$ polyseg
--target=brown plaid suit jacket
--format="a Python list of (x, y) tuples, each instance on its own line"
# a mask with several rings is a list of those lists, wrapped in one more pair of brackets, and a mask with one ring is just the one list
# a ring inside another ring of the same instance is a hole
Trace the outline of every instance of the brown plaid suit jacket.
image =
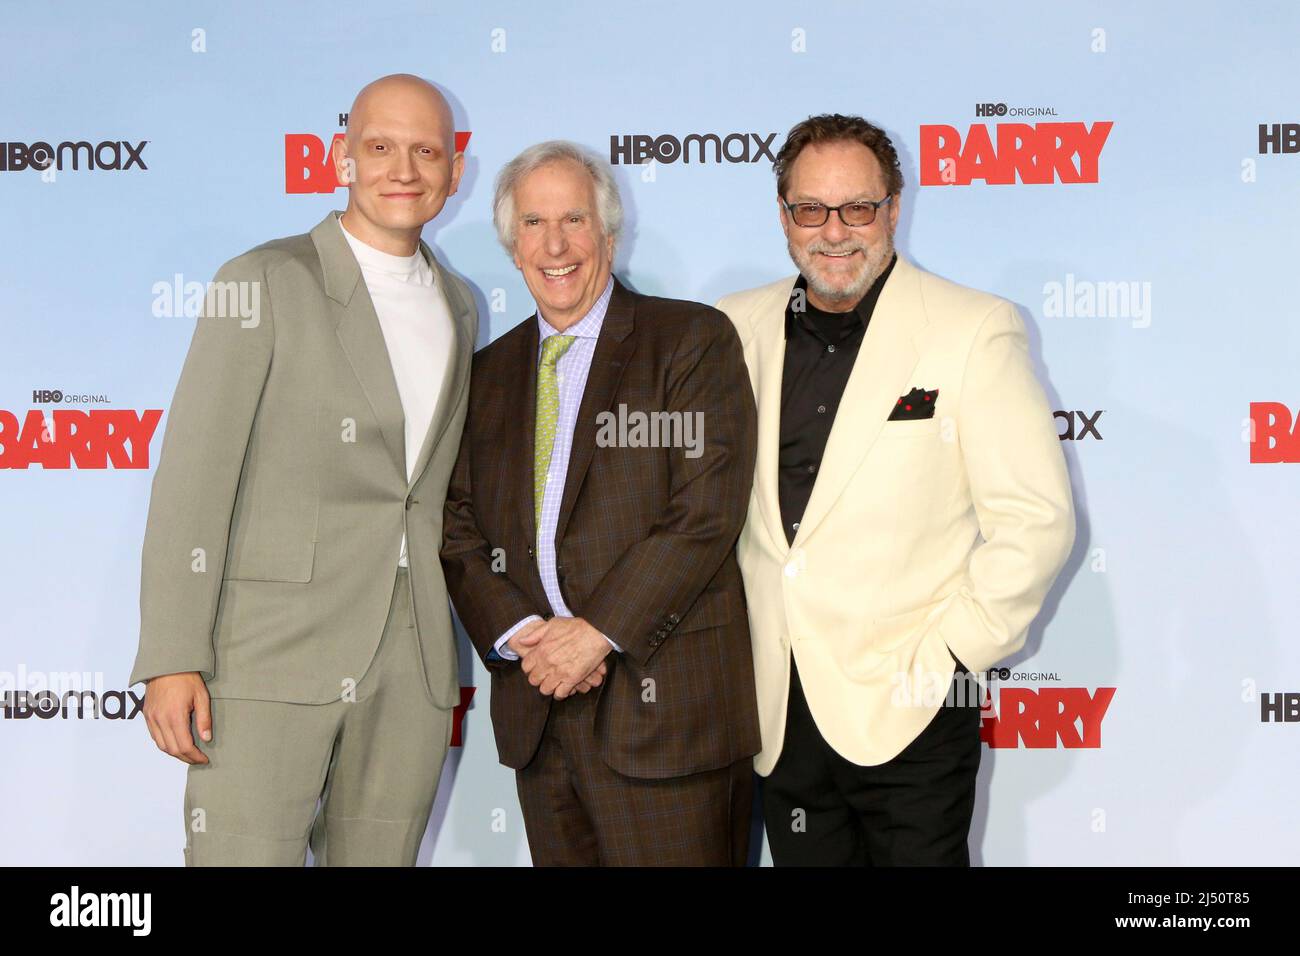
[[(593, 719), (601, 757), (613, 769), (632, 778), (668, 778), (722, 767), (756, 753), (760, 747), (746, 602), (734, 548), (748, 508), (756, 454), (756, 408), (738, 334), (723, 313), (702, 304), (640, 295), (615, 282), (579, 410), (556, 534), (557, 574), (568, 607), (621, 646), (623, 653), (610, 652)], [(537, 751), (552, 702), (529, 683), (518, 662), (485, 660), (499, 636), (528, 614), (552, 617), (536, 563), (532, 470), (539, 333), (534, 315), (474, 356), (468, 415), (446, 501), (442, 561), (450, 596), (466, 631), (491, 672), (491, 711), (500, 761), (516, 770), (526, 766)], [(622, 406), (629, 411), (703, 413), (702, 455), (692, 458), (683, 447), (599, 447), (597, 414)]]

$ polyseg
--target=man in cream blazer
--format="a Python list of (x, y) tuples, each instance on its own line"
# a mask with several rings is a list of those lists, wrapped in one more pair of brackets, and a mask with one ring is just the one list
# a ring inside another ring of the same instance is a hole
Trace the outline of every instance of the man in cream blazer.
[(1068, 477), (1049, 405), (1032, 369), (1022, 321), (1010, 302), (942, 280), (896, 255), (892, 244), (902, 183), (896, 152), (883, 132), (858, 117), (813, 116), (793, 128), (776, 162), (781, 222), (800, 275), (725, 297), (718, 305), (738, 328), (759, 408), (759, 442), (753, 493), (738, 550), (749, 606), (763, 749), (754, 760), (764, 784), (765, 824), (776, 864), (878, 865), (901, 864), (970, 865), (967, 844), (980, 751), (978, 698), (967, 679), (1017, 651), (1072, 546), (1075, 526)]
[(176, 388), (152, 492), (142, 558), (140, 643), (130, 682), (147, 681), (144, 715), (157, 747), (189, 765), (185, 797), (187, 865), (302, 865), (309, 843), (318, 865), (413, 865), (425, 830), (452, 732), (452, 709), (459, 703), (457, 655), (439, 554), (445, 494), (463, 428), (478, 316), (469, 289), (437, 261), (419, 233), (456, 190), (464, 158), (454, 151), (452, 114), (435, 86), (415, 77), (397, 74), (365, 87), (350, 112), (346, 142), (335, 145), (335, 167), (350, 187), (347, 211), (329, 213), (310, 233), (271, 241), (233, 259), (219, 270)]

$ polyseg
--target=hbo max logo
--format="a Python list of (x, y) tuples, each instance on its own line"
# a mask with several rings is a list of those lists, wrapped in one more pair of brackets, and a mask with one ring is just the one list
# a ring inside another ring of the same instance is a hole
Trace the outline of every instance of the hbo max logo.
[(685, 164), (724, 163), (755, 163), (764, 158), (774, 162), (776, 158), (771, 151), (771, 144), (778, 134), (732, 133), (725, 136), (696, 133), (680, 138), (670, 135), (651, 136), (642, 134), (610, 135), (610, 164), (642, 164), (652, 161), (669, 165), (680, 160)]

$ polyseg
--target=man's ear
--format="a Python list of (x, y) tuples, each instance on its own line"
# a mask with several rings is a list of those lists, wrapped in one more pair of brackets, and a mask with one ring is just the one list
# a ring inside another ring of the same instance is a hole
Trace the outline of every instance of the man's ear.
[(779, 195), (776, 197), (779, 211), (779, 218), (783, 231), (787, 238), (789, 237), (790, 221), (789, 223), (788, 212), (781, 197)]
[(338, 181), (344, 185), (351, 185), (355, 177), (355, 162), (349, 155), (346, 136), (334, 140), (331, 146), (331, 156)]
[(464, 152), (456, 152), (453, 157), (451, 167), (452, 172), (448, 196), (455, 195), (458, 189), (459, 185), (464, 169)]

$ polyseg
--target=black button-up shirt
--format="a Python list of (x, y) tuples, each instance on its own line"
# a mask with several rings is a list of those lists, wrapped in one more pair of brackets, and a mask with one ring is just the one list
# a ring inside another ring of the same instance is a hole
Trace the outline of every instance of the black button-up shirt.
[[(806, 278), (799, 276), (785, 315), (785, 347), (781, 397), (778, 492), (782, 520), (788, 541), (792, 543), (812, 492), (835, 417), (878, 297), (896, 261), (896, 255), (854, 309), (843, 313), (824, 312), (808, 302)], [(803, 311), (795, 312), (795, 302), (803, 303)]]

